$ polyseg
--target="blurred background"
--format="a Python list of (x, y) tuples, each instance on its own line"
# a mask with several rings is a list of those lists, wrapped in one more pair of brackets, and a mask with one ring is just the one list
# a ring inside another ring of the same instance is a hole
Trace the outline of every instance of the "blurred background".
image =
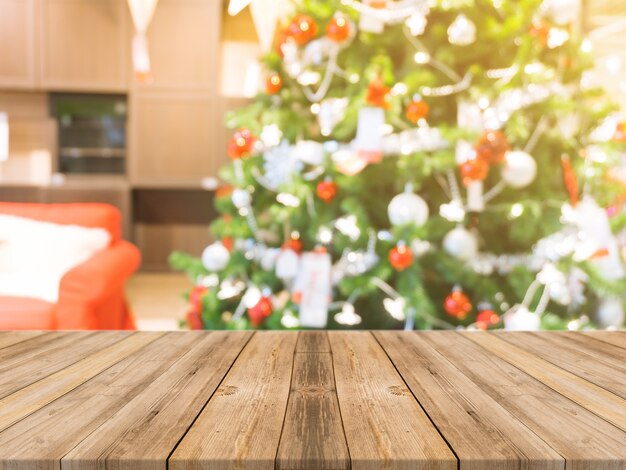
[[(167, 259), (174, 249), (199, 255), (210, 241), (208, 226), (215, 216), (212, 199), (218, 186), (217, 171), (228, 159), (225, 150), (232, 133), (223, 126), (224, 113), (248, 102), (246, 77), (261, 50), (260, 44), (267, 35), (267, 19), (254, 17), (248, 7), (236, 16), (229, 16), (227, 0), (159, 0), (154, 11), (132, 11), (127, 0), (0, 0), (0, 201), (20, 203), (55, 203), (78, 202), (108, 203), (121, 210), (121, 237), (136, 245), (144, 258), (140, 269), (123, 288), (141, 329), (171, 329), (184, 315), (186, 304), (180, 295), (191, 286), (183, 274), (170, 272)], [(626, 111), (626, 3), (620, 0), (582, 0), (579, 26), (588, 38), (597, 58), (597, 69), (584, 78), (591, 84), (603, 85)], [(143, 28), (150, 46), (148, 73), (141, 62), (142, 45), (135, 33)], [(140, 50), (133, 64), (133, 48)]]

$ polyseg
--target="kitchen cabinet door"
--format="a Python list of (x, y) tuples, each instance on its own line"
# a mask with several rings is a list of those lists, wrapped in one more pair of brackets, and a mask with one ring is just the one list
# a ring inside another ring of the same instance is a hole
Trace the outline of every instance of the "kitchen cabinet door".
[(16, 88), (25, 89), (34, 88), (36, 83), (35, 64), (35, 28), (34, 24), (35, 12), (35, 0), (0, 0), (0, 88)]
[(130, 32), (131, 24), (130, 15), (125, 0), (40, 0), (39, 29), (40, 64), (41, 84), (43, 88), (53, 90), (123, 92), (127, 90), (129, 81), (131, 36)]
[(200, 92), (150, 92), (134, 92), (131, 98), (129, 148), (129, 166), (131, 182), (135, 186), (162, 188), (167, 187), (200, 187), (203, 178), (216, 175), (217, 169), (218, 135), (222, 125), (219, 101), (212, 93)]

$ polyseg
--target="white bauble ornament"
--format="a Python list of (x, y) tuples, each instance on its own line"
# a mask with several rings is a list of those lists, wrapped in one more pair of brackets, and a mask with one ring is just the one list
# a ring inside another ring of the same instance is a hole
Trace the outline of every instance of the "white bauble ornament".
[(427, 20), (426, 15), (422, 12), (417, 12), (412, 15), (406, 20), (405, 24), (409, 29), (411, 35), (415, 36), (419, 36), (423, 34), (427, 25)]
[(623, 326), (625, 321), (625, 316), (623, 304), (621, 300), (617, 298), (607, 298), (601, 302), (596, 313), (596, 320), (601, 327), (606, 328), (619, 328)]
[(528, 308), (518, 303), (503, 315), (505, 330), (510, 331), (536, 331), (540, 329), (540, 317), (536, 313), (528, 311)]
[(450, 44), (461, 46), (466, 46), (475, 42), (476, 38), (476, 25), (463, 14), (460, 14), (449, 27), (447, 31)]
[(478, 255), (478, 242), (474, 234), (462, 227), (457, 227), (449, 232), (443, 239), (443, 247), (446, 252), (458, 259), (464, 261), (469, 261)]
[(221, 242), (217, 241), (205, 248), (201, 257), (204, 267), (210, 272), (221, 271), (228, 263), (230, 258), (230, 254), (228, 250)]
[(531, 155), (523, 151), (509, 151), (506, 154), (501, 176), (504, 181), (510, 186), (514, 188), (522, 188), (531, 184), (535, 179), (537, 172), (537, 164)]
[(276, 259), (276, 263), (275, 270), (277, 277), (283, 280), (287, 280), (294, 279), (298, 273), (300, 261), (298, 254), (294, 250), (288, 249), (283, 249), (281, 251)]
[(235, 207), (239, 209), (247, 207), (251, 204), (251, 196), (249, 192), (245, 189), (237, 188), (232, 193), (231, 199)]
[(409, 192), (405, 192), (395, 196), (391, 201), (388, 207), (388, 214), (391, 224), (395, 226), (411, 224), (418, 226), (423, 226), (428, 219), (429, 213), (428, 205), (419, 195)]

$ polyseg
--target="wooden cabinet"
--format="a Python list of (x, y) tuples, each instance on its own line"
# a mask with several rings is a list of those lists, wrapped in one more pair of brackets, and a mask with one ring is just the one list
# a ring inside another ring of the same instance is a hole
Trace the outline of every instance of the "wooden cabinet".
[(0, 0), (0, 87), (11, 88), (32, 88), (36, 85), (35, 62), (35, 0)]
[(39, 28), (40, 34), (38, 43), (40, 51), (40, 83), (43, 88), (52, 90), (125, 91), (128, 87), (130, 66), (130, 16), (125, 0), (40, 0)]
[(160, 187), (199, 187), (202, 179), (216, 173), (217, 136), (221, 120), (218, 100), (211, 94), (200, 92), (137, 92), (131, 98), (130, 126), (129, 169), (131, 182), (138, 185)]
[(218, 0), (159, 0), (151, 25), (148, 30), (148, 38), (153, 80), (149, 83), (137, 86), (154, 89), (201, 90), (217, 92), (219, 85), (219, 77), (217, 71), (219, 55), (220, 28), (222, 13), (222, 2)]

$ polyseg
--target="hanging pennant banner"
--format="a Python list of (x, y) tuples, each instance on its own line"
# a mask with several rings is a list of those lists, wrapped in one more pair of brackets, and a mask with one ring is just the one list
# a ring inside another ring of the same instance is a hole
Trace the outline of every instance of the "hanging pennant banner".
[(295, 280), (293, 292), (294, 298), (298, 298), (300, 305), (299, 314), (300, 324), (302, 327), (323, 328), (327, 326), (328, 310), (331, 293), (331, 256), (326, 252), (307, 252), (302, 255), (298, 274)]

